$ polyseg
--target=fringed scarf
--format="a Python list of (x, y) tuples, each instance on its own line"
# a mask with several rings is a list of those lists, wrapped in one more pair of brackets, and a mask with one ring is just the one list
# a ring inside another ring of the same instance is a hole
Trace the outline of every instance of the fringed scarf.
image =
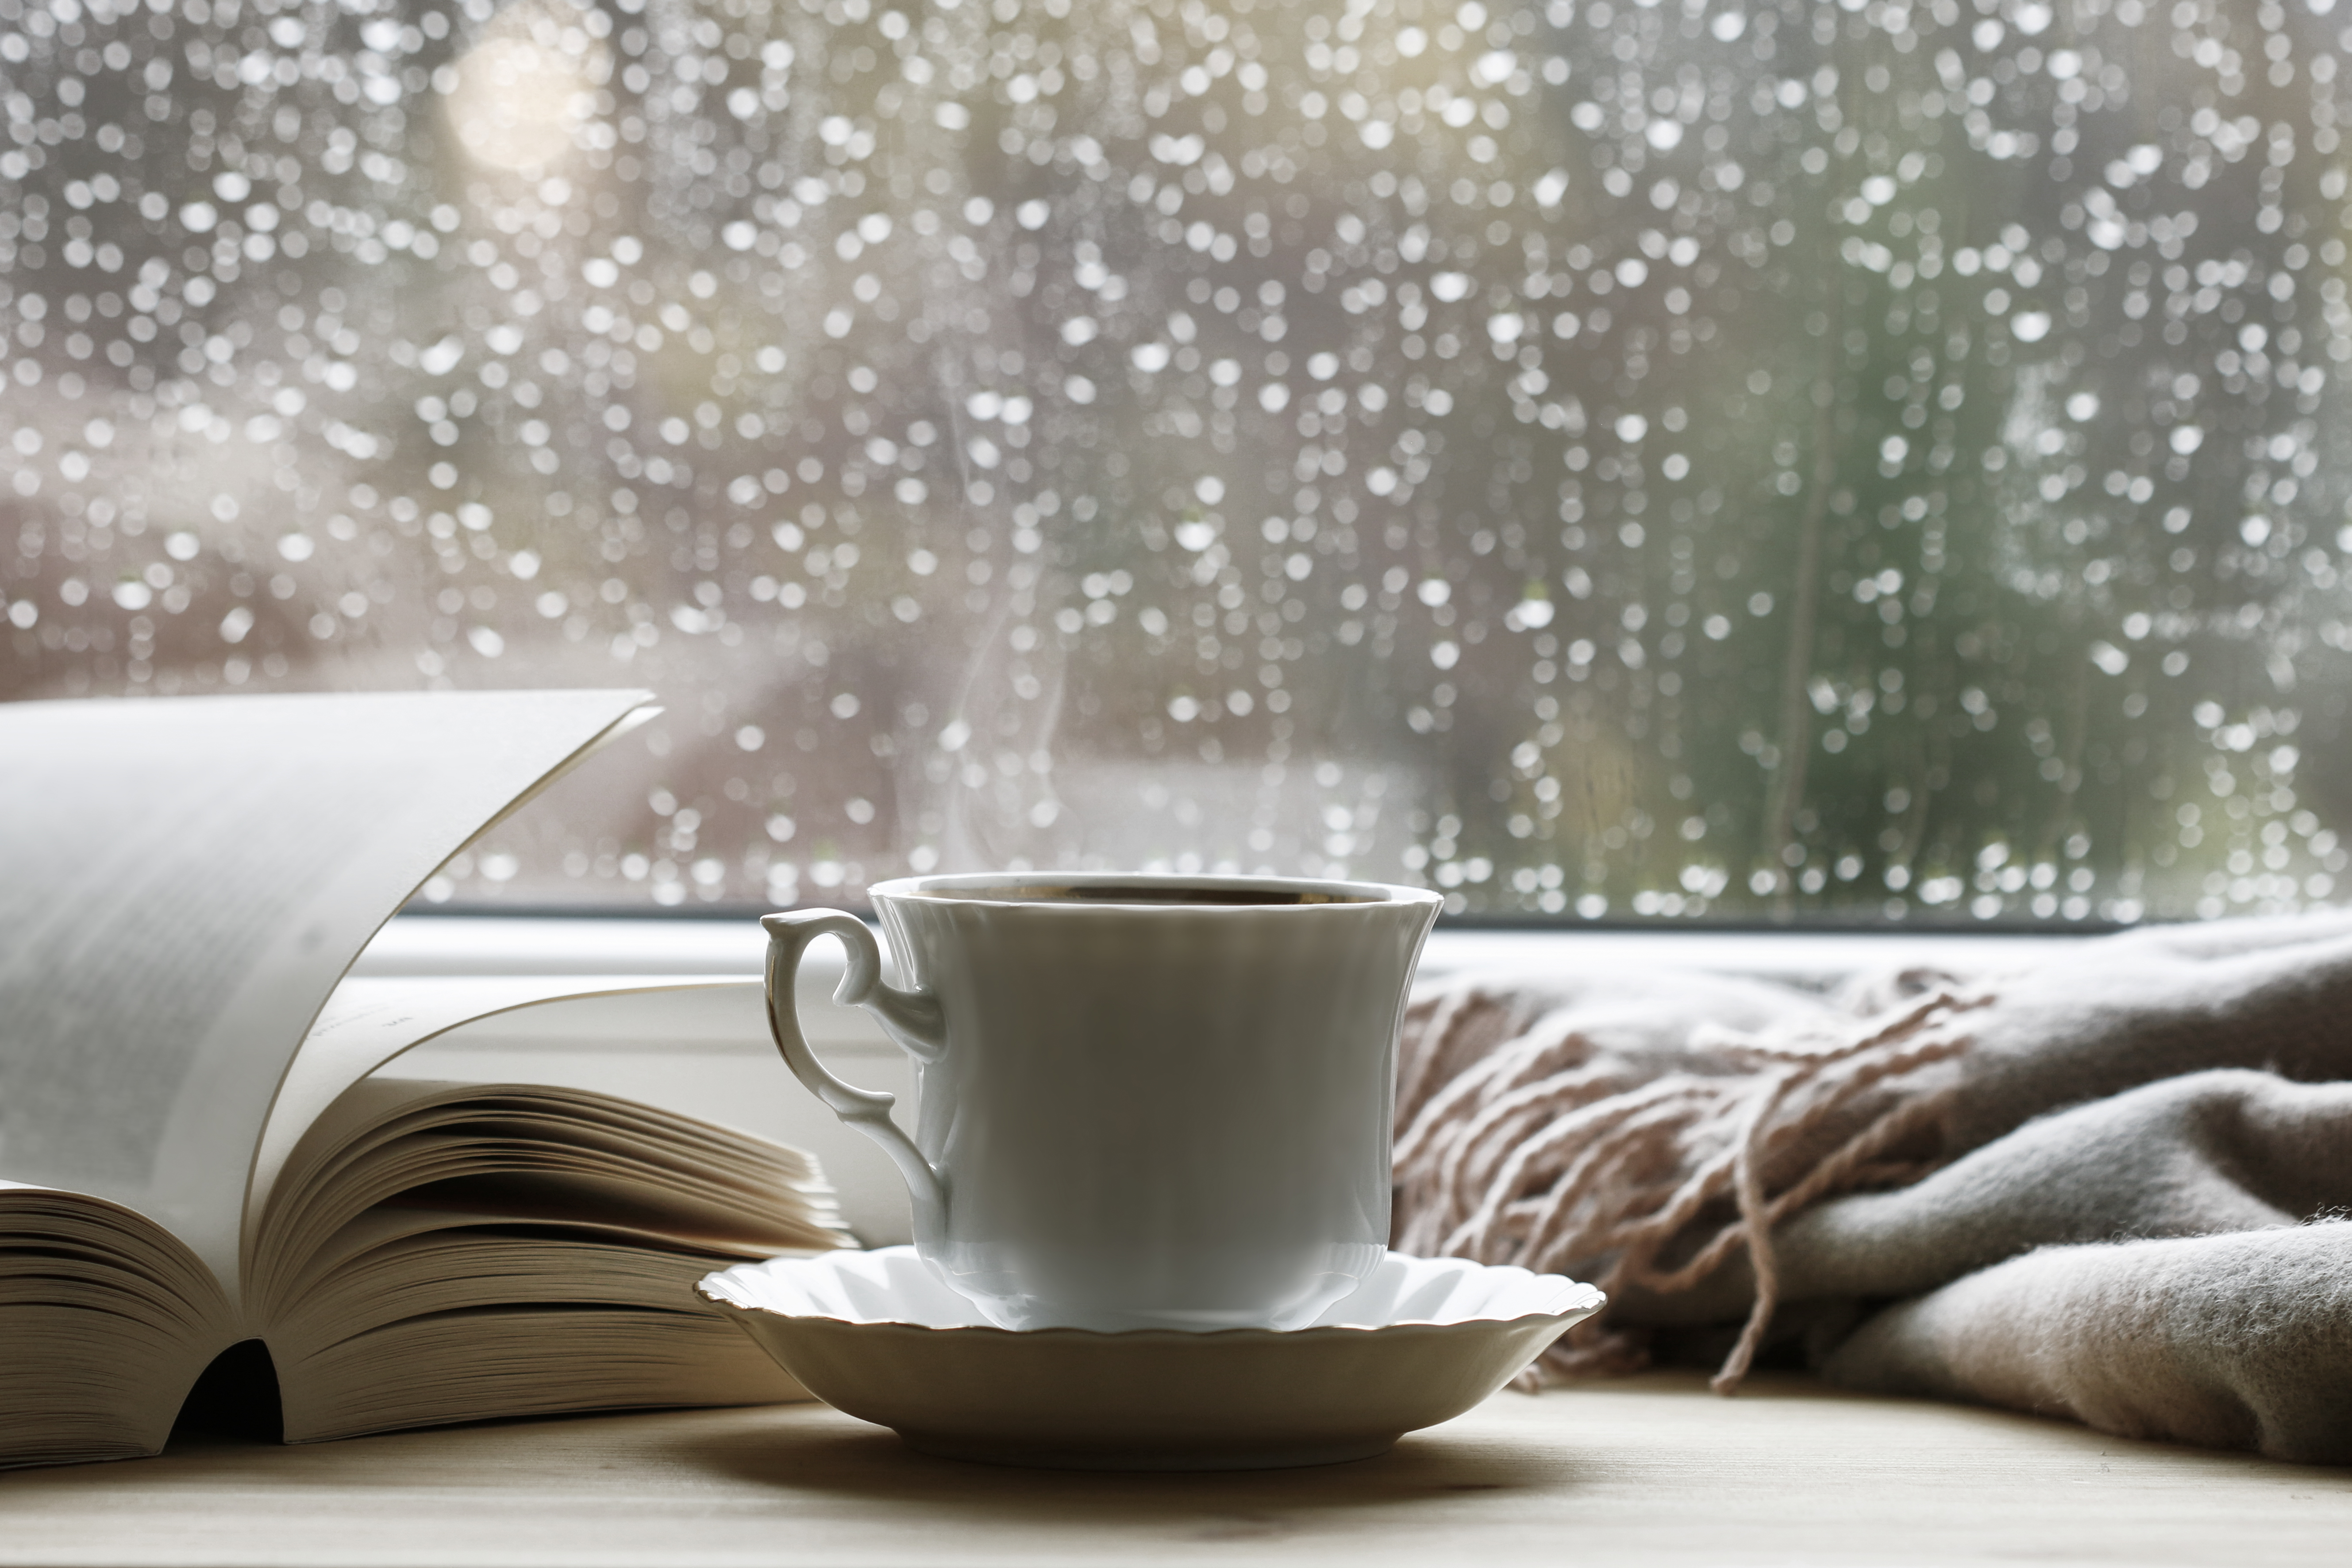
[[(1755, 1280), (1754, 1307), (1714, 1386), (1729, 1393), (1748, 1371), (1778, 1302), (1770, 1232), (1780, 1220), (1830, 1195), (1911, 1184), (1939, 1165), (1955, 1078), (1937, 1069), (1969, 1048), (1959, 1021), (1985, 999), (1917, 974), (1748, 1034), (1701, 1022), (1679, 1046), (1628, 1047), (1589, 1033), (1579, 1008), (1518, 987), (1462, 983), (1415, 1001), (1404, 1026), (1395, 1157), (1396, 1243), (1401, 1251), (1505, 1263), (1589, 1279), (1614, 1297), (1630, 1289), (1664, 1295), (1690, 1288), (1744, 1248)], [(1525, 1375), (1532, 1382), (1633, 1371), (1647, 1361), (1650, 1331), (1603, 1314), (1569, 1335)]]

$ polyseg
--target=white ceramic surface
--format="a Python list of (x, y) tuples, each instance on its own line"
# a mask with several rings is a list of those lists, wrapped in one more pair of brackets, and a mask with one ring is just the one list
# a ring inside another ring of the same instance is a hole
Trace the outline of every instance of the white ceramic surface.
[[(787, 1062), (807, 1088), (889, 1152), (912, 1190), (917, 1249), (994, 1325), (1010, 1329), (1298, 1327), (1350, 1292), (1380, 1261), (1389, 1236), (1390, 1150), (1397, 1033), (1412, 968), (1441, 900), (1421, 889), (1287, 879), (1041, 873), (886, 881), (870, 890), (908, 988), (885, 985), (873, 935), (851, 916), (823, 910), (768, 916), (770, 1023)], [(837, 999), (867, 1006), (918, 1065), (917, 1125), (911, 1139), (887, 1118), (891, 1098), (857, 1089), (830, 1076), (805, 1045), (791, 1005), (793, 974), (807, 944), (827, 934), (843, 940), (851, 960)]]
[(910, 1247), (747, 1263), (706, 1278), (698, 1288), (807, 1389), (845, 1413), (892, 1427), (926, 1453), (990, 1462), (1091, 1468), (1185, 1469), (1265, 1468), (1337, 1462), (1385, 1452), (1403, 1433), (1450, 1419), (1491, 1395), (1568, 1329), (1604, 1305), (1600, 1290), (1569, 1279), (1453, 1259), (1421, 1259), (1386, 1253), (1357, 1292), (1327, 1307), (1314, 1325), (1293, 1331), (1007, 1331), (985, 1323), (973, 1303), (945, 1286)]
[[(896, 1323), (935, 1329), (993, 1327), (969, 1299), (946, 1287), (910, 1246), (867, 1250), (839, 1250), (740, 1265), (706, 1276), (697, 1289), (705, 1298), (729, 1306), (798, 1318), (825, 1318), (851, 1323)], [(1598, 1288), (1563, 1277), (1455, 1258), (1427, 1259), (1386, 1251), (1357, 1290), (1325, 1308), (1307, 1328), (1383, 1329), (1406, 1324), (1445, 1325), (1568, 1315), (1580, 1319), (1604, 1303)]]

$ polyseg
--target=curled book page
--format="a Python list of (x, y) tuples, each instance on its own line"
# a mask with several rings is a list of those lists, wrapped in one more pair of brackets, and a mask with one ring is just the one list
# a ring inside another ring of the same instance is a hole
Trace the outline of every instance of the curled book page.
[(316, 1015), (368, 937), (455, 851), (619, 728), (648, 700), (638, 691), (222, 697), (0, 704), (0, 1177), (101, 1196), (145, 1215), (189, 1244), (235, 1300), (245, 1186), (275, 1094)]

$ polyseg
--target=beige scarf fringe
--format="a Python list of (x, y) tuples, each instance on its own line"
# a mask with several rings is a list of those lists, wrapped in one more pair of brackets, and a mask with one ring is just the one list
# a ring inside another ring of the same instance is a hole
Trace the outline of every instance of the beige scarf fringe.
[[(1969, 1047), (1950, 1021), (1990, 999), (1941, 989), (1863, 1025), (1857, 1037), (1748, 1037), (1706, 1030), (1691, 1040), (1687, 1065), (1647, 1078), (1566, 1024), (1546, 1031), (1503, 997), (1472, 984), (1417, 1002), (1407, 1015), (1395, 1158), (1397, 1248), (1416, 1255), (1461, 1257), (1589, 1278), (1612, 1296), (1632, 1286), (1662, 1295), (1690, 1288), (1746, 1247), (1755, 1282), (1754, 1308), (1713, 1386), (1730, 1394), (1750, 1367), (1778, 1304), (1771, 1227), (1806, 1205), (1845, 1191), (1906, 1185), (1942, 1163), (1939, 1132), (1953, 1093), (1948, 1075), (1919, 1076)], [(1522, 1378), (1530, 1383), (1632, 1371), (1647, 1363), (1648, 1334), (1601, 1315), (1567, 1336)]]

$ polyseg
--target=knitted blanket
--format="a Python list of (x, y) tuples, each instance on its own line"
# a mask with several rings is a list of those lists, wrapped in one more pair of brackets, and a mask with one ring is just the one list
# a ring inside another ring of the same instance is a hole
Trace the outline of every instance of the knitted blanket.
[(1910, 970), (1858, 978), (1835, 992), (1717, 975), (1601, 969), (1458, 980), (1417, 997), (1407, 1016), (1399, 1103), (1395, 1246), (1408, 1252), (1472, 1257), (1595, 1280), (1612, 1301), (1534, 1369), (1540, 1379), (1626, 1371), (1652, 1358), (1721, 1357), (1717, 1387), (1729, 1393), (1759, 1354), (1807, 1361), (1834, 1383), (1859, 1389), (1972, 1400), (2070, 1417), (2115, 1434), (2255, 1449), (2279, 1458), (2352, 1464), (2352, 916), (2332, 915), (2153, 929), (2067, 945), (2044, 965), (2010, 973)]

